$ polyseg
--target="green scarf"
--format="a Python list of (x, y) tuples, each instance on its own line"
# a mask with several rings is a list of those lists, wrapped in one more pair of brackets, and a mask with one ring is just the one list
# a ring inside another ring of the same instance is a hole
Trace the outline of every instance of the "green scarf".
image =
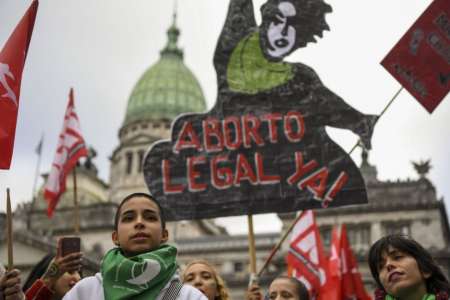
[(119, 247), (112, 249), (106, 253), (101, 264), (101, 272), (103, 279), (103, 287), (106, 300), (142, 299), (149, 300), (155, 300), (160, 292), (170, 280), (177, 270), (176, 258), (177, 250), (175, 247), (168, 245), (161, 245), (158, 249), (132, 257), (125, 257)]
[[(431, 294), (427, 294), (421, 299), (424, 300), (433, 300), (437, 299), (434, 297), (436, 296)], [(385, 300), (395, 300), (395, 298), (389, 295), (388, 294), (385, 298)]]
[(277, 86), (284, 84), (294, 77), (294, 75), (291, 64), (283, 62), (271, 62), (265, 58), (259, 43), (259, 32), (254, 32), (239, 42), (237, 46), (233, 51), (227, 67), (227, 79), (229, 87), (232, 91), (250, 94), (256, 94), (262, 91), (269, 90)]

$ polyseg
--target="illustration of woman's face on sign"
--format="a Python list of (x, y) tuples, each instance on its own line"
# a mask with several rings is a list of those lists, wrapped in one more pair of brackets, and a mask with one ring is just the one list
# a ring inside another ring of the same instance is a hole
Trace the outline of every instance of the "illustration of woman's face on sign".
[(262, 21), (260, 32), (261, 44), (264, 52), (269, 59), (276, 60), (281, 60), (292, 52), (301, 47), (305, 47), (307, 43), (316, 41), (315, 36), (322, 37), (322, 32), (329, 29), (325, 19), (325, 14), (331, 11), (331, 7), (322, 0), (269, 0), (261, 7)]
[(290, 2), (284, 1), (286, 2), (280, 2), (277, 6), (278, 10), (272, 18), (268, 25), (267, 33), (267, 38), (269, 46), (267, 52), (270, 56), (276, 58), (280, 58), (285, 56), (290, 53), (293, 49), (295, 44), (296, 34), (296, 28), (291, 24), (296, 15), (296, 10), (293, 4)]

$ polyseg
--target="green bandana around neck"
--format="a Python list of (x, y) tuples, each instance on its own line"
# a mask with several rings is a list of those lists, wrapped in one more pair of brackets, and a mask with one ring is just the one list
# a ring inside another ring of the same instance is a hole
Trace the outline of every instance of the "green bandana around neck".
[[(433, 300), (437, 299), (434, 297), (436, 296), (431, 294), (427, 294), (421, 299), (424, 300)], [(385, 300), (394, 300), (397, 299), (393, 297), (389, 295), (388, 294), (385, 298)]]
[(103, 278), (103, 287), (106, 300), (123, 300), (127, 299), (146, 300), (155, 300), (160, 292), (174, 275), (178, 267), (176, 263), (177, 248), (169, 245), (161, 245), (158, 249), (131, 257), (125, 257), (119, 248), (114, 248), (107, 252), (104, 257), (101, 264), (101, 274)]
[(227, 67), (227, 80), (229, 88), (233, 91), (251, 94), (256, 94), (260, 92), (265, 91), (285, 83), (294, 77), (294, 73), (291, 64), (283, 62), (271, 62), (265, 58), (260, 46), (259, 37), (259, 32), (254, 32), (239, 42), (233, 51)]

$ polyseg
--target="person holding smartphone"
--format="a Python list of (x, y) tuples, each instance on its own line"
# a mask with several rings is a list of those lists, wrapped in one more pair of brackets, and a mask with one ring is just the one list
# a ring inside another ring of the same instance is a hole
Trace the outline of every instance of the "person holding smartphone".
[(62, 238), (58, 240), (57, 256), (47, 255), (34, 267), (26, 281), (23, 288), (25, 292), (26, 300), (60, 300), (81, 278), (80, 274), (82, 254), (80, 251), (80, 242), (79, 238)]

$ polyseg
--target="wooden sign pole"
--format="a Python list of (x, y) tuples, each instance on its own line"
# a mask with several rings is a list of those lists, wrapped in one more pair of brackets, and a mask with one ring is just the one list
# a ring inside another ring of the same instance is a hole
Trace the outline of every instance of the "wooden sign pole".
[(249, 248), (250, 268), (250, 280), (249, 285), (251, 285), (256, 278), (256, 260), (255, 241), (254, 234), (253, 219), (252, 214), (248, 215), (248, 234)]
[(12, 214), (10, 196), (10, 191), (8, 187), (7, 189), (7, 205), (6, 209), (7, 227), (7, 240), (8, 260), (8, 270), (12, 270), (14, 265), (13, 260), (13, 237), (12, 230), (13, 232), (12, 225)]
[(76, 165), (73, 169), (73, 179), (74, 199), (74, 227), (75, 235), (79, 235), (80, 231), (80, 222), (79, 209), (79, 205), (77, 197), (77, 184), (76, 169)]

